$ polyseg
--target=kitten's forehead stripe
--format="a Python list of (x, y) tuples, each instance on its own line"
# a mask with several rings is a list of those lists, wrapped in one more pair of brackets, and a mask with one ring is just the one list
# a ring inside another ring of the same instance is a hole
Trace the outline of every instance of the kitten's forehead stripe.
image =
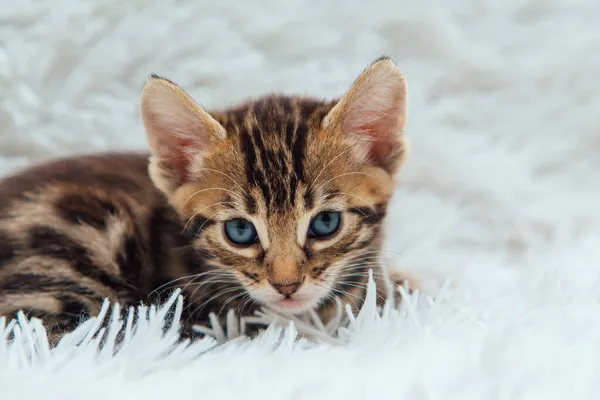
[(303, 168), (303, 163), (306, 147), (308, 128), (305, 123), (302, 123), (297, 126), (294, 145), (293, 144), (292, 154), (294, 170), (295, 174), (301, 182), (305, 182), (305, 178)]
[(214, 219), (204, 217), (200, 215), (196, 215), (188, 221), (182, 233), (186, 237), (191, 240), (200, 235), (202, 231), (208, 228), (216, 223)]
[[(286, 138), (285, 142), (287, 148), (291, 148), (292, 146), (296, 131), (296, 125), (294, 121), (290, 119), (288, 119), (285, 123), (285, 132)], [(290, 115), (291, 117), (291, 114), (287, 114), (285, 115)]]
[(257, 205), (256, 201), (252, 195), (249, 193), (247, 191), (244, 197), (245, 201), (246, 212), (251, 215), (252, 215), (256, 214), (257, 210)]
[[(251, 136), (250, 134), (254, 154), (253, 157), (258, 163), (252, 166), (253, 177), (252, 182), (258, 185), (267, 203), (269, 206), (269, 200), (271, 197), (271, 184), (272, 180), (268, 175), (269, 165), (265, 155), (265, 149), (263, 143), (263, 139), (261, 136), (261, 129), (256, 125), (252, 130)], [(269, 210), (268, 205), (266, 209)]]
[[(294, 138), (296, 137), (297, 125), (293, 119), (294, 115), (293, 110), (289, 102), (284, 102), (283, 112), (289, 119), (285, 123), (285, 148), (290, 149), (294, 142)], [(289, 190), (287, 190), (289, 203), (293, 206), (295, 201), (297, 185), (298, 183), (298, 176), (294, 169), (293, 171), (287, 172), (290, 173), (289, 180)], [(288, 151), (285, 152), (285, 164), (288, 169), (294, 156)]]
[(306, 190), (304, 194), (304, 205), (305, 209), (310, 209), (314, 208), (314, 193), (311, 185), (306, 187)]
[(331, 108), (335, 102), (324, 103), (316, 100), (273, 95), (264, 97), (217, 116), (218, 119), (230, 136), (238, 135), (239, 139), (240, 153), (244, 160), (245, 173), (248, 184), (258, 189), (263, 199), (246, 198), (246, 210), (251, 214), (256, 213), (258, 202), (264, 204), (268, 213), (275, 208), (282, 209), (294, 206), (299, 182), (303, 183), (307, 189), (304, 193), (304, 203), (309, 209), (314, 205), (313, 192), (309, 187), (310, 182), (306, 182), (306, 154), (310, 132), (319, 126), (320, 122)]
[(242, 132), (240, 135), (240, 144), (241, 150), (244, 155), (245, 165), (246, 178), (247, 182), (252, 183), (254, 182), (254, 171), (256, 163), (255, 154), (248, 132)]

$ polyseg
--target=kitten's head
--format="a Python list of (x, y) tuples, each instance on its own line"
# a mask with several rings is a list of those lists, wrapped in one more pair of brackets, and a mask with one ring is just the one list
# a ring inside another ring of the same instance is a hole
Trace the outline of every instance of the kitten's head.
[(155, 185), (164, 192), (185, 223), (194, 230), (193, 246), (199, 250), (209, 265), (234, 279), (252, 299), (277, 310), (297, 312), (316, 306), (366, 272), (358, 269), (357, 259), (373, 260), (380, 243), (380, 227), (394, 187), (395, 176), (404, 159), (404, 137), (406, 88), (402, 73), (388, 58), (380, 58), (364, 70), (342, 98), (333, 102), (295, 97), (275, 96), (265, 97), (225, 111), (209, 114), (179, 87), (168, 80), (155, 76), (149, 79), (142, 95), (141, 109), (151, 151), (150, 172)]

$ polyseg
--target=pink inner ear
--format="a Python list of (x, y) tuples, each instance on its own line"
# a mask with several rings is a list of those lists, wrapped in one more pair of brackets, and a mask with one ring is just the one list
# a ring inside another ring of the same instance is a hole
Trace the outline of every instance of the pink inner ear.
[(388, 155), (395, 144), (390, 142), (390, 143), (379, 141), (372, 141), (370, 145), (369, 151), (368, 153), (370, 158), (376, 159), (380, 159), (384, 158)]
[(371, 159), (380, 160), (386, 157), (397, 145), (397, 134), (396, 130), (399, 129), (398, 123), (394, 118), (397, 113), (396, 110), (391, 109), (387, 112), (367, 111), (354, 115), (347, 120), (346, 127), (347, 131), (357, 133), (362, 141), (368, 146), (368, 155)]
[(168, 143), (159, 144), (156, 148), (159, 156), (161, 160), (161, 164), (179, 178), (180, 183), (184, 182), (188, 177), (189, 174), (191, 161), (188, 149), (194, 145), (193, 140), (188, 138), (184, 138), (168, 135)]
[(192, 141), (190, 139), (178, 138), (173, 139), (177, 142), (176, 149), (178, 149), (175, 154), (171, 154), (171, 164), (172, 168), (176, 170), (182, 181), (187, 180), (190, 169), (191, 159), (190, 161), (190, 156), (186, 150), (192, 145)]
[(405, 97), (406, 93), (404, 79), (398, 69), (386, 61), (378, 61), (363, 73), (363, 79), (358, 79), (345, 98), (343, 114), (343, 129), (346, 134), (353, 135), (358, 138), (366, 154), (378, 164), (387, 168), (394, 168), (394, 155), (402, 144), (401, 132), (403, 127), (405, 114)]

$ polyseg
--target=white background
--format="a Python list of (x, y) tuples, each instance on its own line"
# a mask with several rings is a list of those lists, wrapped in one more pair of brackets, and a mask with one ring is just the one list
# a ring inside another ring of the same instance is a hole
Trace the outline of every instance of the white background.
[[(8, 173), (26, 164), (59, 155), (113, 149), (145, 149), (145, 140), (138, 113), (138, 98), (146, 78), (152, 71), (178, 82), (208, 110), (272, 91), (328, 97), (339, 96), (366, 65), (382, 54), (390, 54), (405, 73), (409, 91), (408, 135), (413, 147), (390, 213), (386, 245), (389, 261), (422, 279), (424, 289), (436, 296), (440, 284), (451, 278), (451, 299), (481, 324), (457, 321), (454, 308), (443, 313), (442, 324), (455, 335), (407, 331), (403, 342), (385, 345), (377, 350), (356, 350), (363, 361), (352, 364), (350, 350), (334, 360), (331, 352), (267, 361), (257, 378), (247, 371), (253, 356), (242, 353), (241, 370), (198, 371), (239, 377), (239, 385), (228, 389), (249, 398), (258, 397), (274, 378), (290, 393), (320, 394), (371, 382), (391, 399), (394, 388), (407, 388), (414, 398), (435, 398), (434, 393), (479, 397), (535, 393), (559, 396), (563, 384), (589, 394), (600, 362), (589, 357), (599, 352), (600, 316), (597, 304), (600, 246), (600, 3), (592, 0), (471, 1), (465, 0), (424, 1), (300, 0), (222, 1), (62, 0), (58, 1), (0, 0), (0, 173)], [(385, 361), (411, 359), (415, 364), (400, 370)], [(340, 367), (350, 378), (331, 381)], [(212, 379), (206, 385), (216, 390), (219, 383)], [(249, 385), (262, 377), (262, 387)]]

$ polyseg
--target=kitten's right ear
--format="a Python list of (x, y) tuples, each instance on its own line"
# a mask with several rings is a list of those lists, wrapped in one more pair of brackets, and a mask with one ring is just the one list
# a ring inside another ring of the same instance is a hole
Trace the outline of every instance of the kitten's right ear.
[(151, 152), (149, 172), (156, 186), (168, 195), (185, 182), (193, 173), (198, 171), (202, 166), (203, 155), (218, 141), (226, 137), (225, 129), (211, 116), (198, 105), (187, 93), (174, 83), (156, 75), (152, 75), (148, 80), (142, 92), (140, 104), (142, 118)]
[(355, 141), (354, 145), (359, 157), (385, 169), (388, 173), (395, 175), (404, 160), (405, 154), (405, 140), (403, 132), (406, 118), (406, 100), (407, 94), (405, 78), (399, 68), (387, 57), (383, 57), (376, 60), (361, 73), (346, 93), (323, 120), (323, 128), (340, 132), (350, 140)]

